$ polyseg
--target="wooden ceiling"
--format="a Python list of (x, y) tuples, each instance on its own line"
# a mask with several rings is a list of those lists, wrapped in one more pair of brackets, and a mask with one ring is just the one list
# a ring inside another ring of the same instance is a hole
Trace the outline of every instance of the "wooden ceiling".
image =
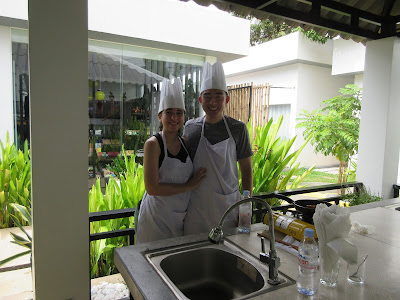
[(242, 15), (251, 15), (261, 20), (268, 19), (276, 23), (280, 23), (284, 22), (291, 26), (295, 27), (300, 26), (307, 30), (313, 29), (322, 35), (328, 33), (333, 37), (339, 35), (345, 39), (352, 39), (358, 42), (364, 42), (368, 40), (374, 40), (387, 37), (396, 36), (400, 37), (400, 0), (232, 0), (228, 1), (220, 0), (192, 0), (198, 4), (206, 6), (213, 4), (221, 10), (238, 13)]

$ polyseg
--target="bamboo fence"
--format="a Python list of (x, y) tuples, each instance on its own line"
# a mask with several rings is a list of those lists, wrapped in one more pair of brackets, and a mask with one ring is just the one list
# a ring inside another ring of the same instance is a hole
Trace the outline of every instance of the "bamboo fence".
[(245, 83), (243, 84), (228, 86), (228, 89), (230, 100), (226, 107), (224, 113), (229, 116), (239, 120), (247, 124), (251, 116), (253, 132), (252, 140), (254, 139), (255, 127), (262, 126), (268, 122), (270, 91), (270, 84), (253, 85), (253, 83)]

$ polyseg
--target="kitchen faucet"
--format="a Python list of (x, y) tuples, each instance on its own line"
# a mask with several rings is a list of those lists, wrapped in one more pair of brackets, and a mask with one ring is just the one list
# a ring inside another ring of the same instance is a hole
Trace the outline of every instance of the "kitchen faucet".
[[(221, 218), (219, 223), (216, 228), (212, 229), (209, 234), (209, 240), (214, 243), (217, 244), (221, 242), (223, 238), (222, 226), (227, 215), (235, 208), (240, 205), (244, 203), (250, 202), (256, 202), (266, 206), (269, 220), (269, 233), (270, 247), (269, 254), (265, 253), (264, 244), (264, 240), (262, 240), (262, 250), (260, 253), (260, 260), (265, 263), (269, 264), (269, 275), (268, 284), (276, 285), (282, 282), (278, 278), (278, 268), (280, 265), (280, 259), (277, 255), (275, 248), (274, 222), (270, 205), (265, 201), (261, 199), (252, 197), (253, 198), (247, 198), (239, 201), (234, 204), (227, 209)], [(271, 198), (275, 197), (280, 198), (279, 195), (272, 195)]]

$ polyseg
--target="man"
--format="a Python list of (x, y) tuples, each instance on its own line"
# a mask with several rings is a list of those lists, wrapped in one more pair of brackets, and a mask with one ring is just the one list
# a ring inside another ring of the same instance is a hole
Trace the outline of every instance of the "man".
[[(186, 123), (183, 135), (189, 140), (190, 153), (193, 158), (194, 169), (204, 166), (207, 170), (207, 175), (202, 185), (193, 191), (190, 200), (184, 223), (184, 235), (208, 232), (217, 225), (225, 210), (241, 199), (237, 166), (237, 162), (239, 162), (243, 190), (252, 191), (253, 184), (252, 163), (252, 150), (246, 125), (242, 122), (223, 115), (224, 106), (230, 101), (226, 84), (224, 71), (221, 63), (217, 62), (213, 65), (208, 63), (204, 64), (199, 100), (205, 113), (204, 117), (190, 120)], [(225, 221), (224, 226), (237, 226), (238, 216), (238, 208), (230, 213)]]

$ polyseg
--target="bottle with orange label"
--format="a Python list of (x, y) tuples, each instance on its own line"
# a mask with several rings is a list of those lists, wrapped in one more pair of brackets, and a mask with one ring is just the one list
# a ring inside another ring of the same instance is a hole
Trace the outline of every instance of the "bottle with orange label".
[[(305, 222), (301, 220), (280, 212), (273, 212), (274, 228), (279, 231), (287, 235), (292, 236), (298, 240), (302, 240), (304, 236), (304, 230), (309, 227), (315, 231), (314, 225)], [(268, 224), (268, 214), (264, 218), (264, 224)]]

